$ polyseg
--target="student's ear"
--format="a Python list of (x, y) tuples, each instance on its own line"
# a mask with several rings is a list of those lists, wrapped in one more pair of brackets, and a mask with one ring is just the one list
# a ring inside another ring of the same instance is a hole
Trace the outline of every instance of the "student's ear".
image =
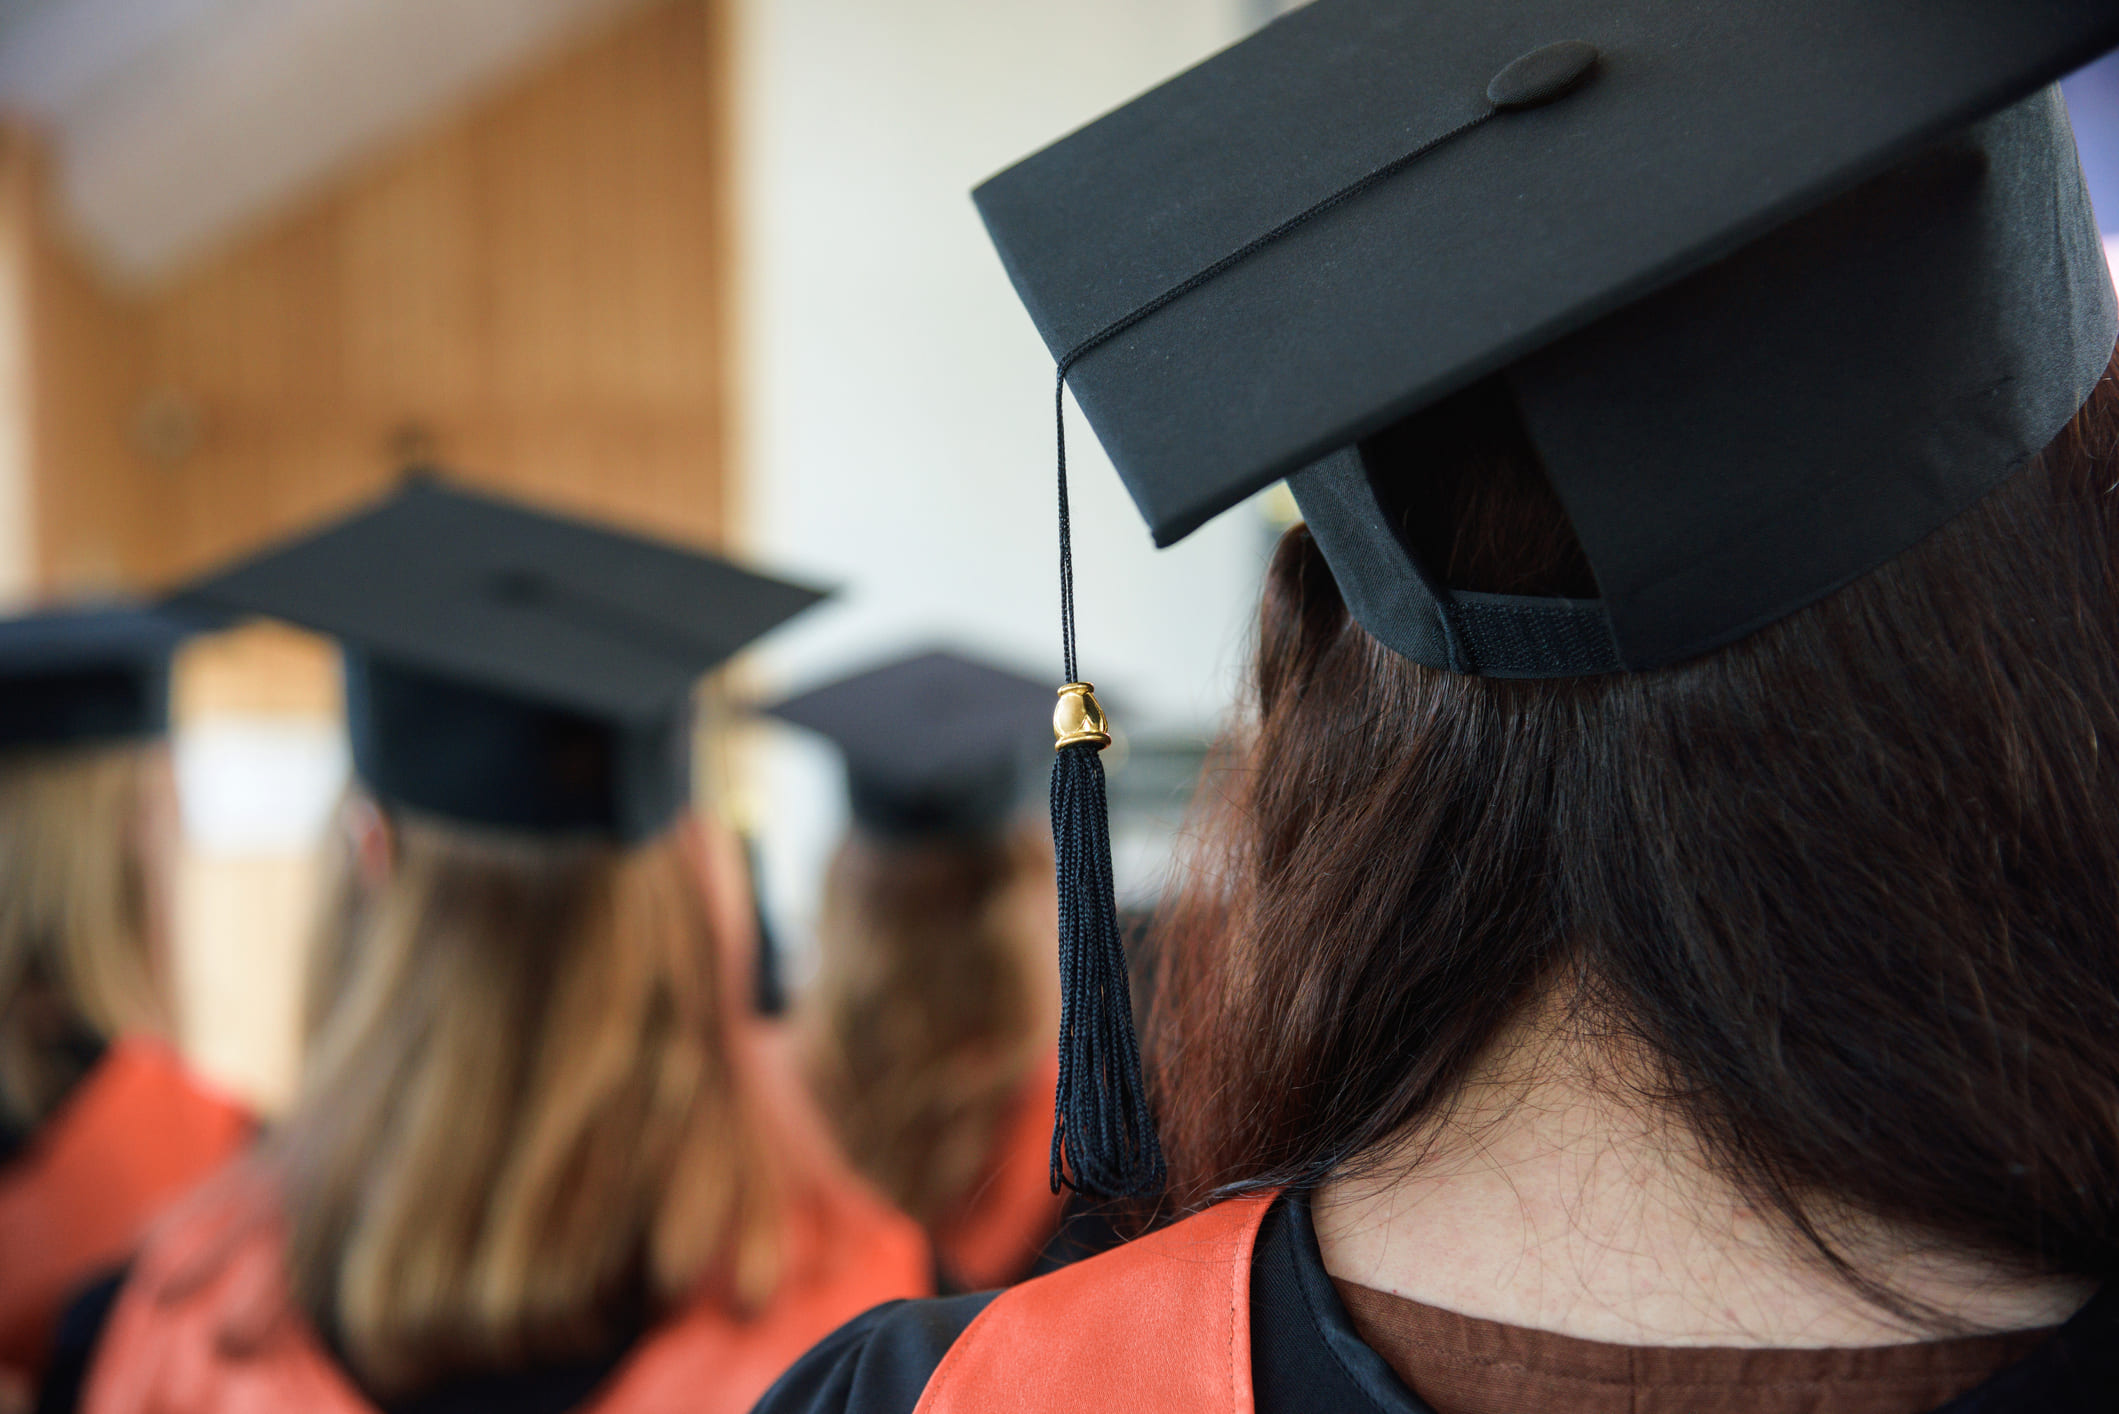
[(356, 793), (347, 799), (341, 810), (341, 826), (347, 833), (354, 865), (364, 890), (376, 890), (387, 884), (393, 875), (396, 865), (396, 841), (394, 829), (387, 815), (371, 797)]

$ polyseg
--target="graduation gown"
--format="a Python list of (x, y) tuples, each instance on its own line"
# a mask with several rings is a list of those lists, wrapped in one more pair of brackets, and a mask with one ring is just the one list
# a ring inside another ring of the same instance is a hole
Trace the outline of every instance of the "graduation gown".
[(31, 1374), (41, 1369), (56, 1320), (74, 1291), (127, 1256), (154, 1218), (238, 1152), (249, 1140), (254, 1125), (245, 1107), (200, 1082), (171, 1048), (146, 1038), (127, 1038), (114, 1044), (0, 1174), (0, 1367)]
[[(869, 1313), (836, 1333), (787, 1373), (759, 1405), (758, 1414), (948, 1414), (975, 1409), (1021, 1414), (1131, 1414), (1145, 1408), (1177, 1414), (1294, 1414), (1326, 1408), (1381, 1414), (1431, 1414), (1377, 1353), (1360, 1341), (1323, 1266), (1305, 1201), (1261, 1198), (1228, 1202), (1126, 1246), (1006, 1292), (893, 1304)], [(2092, 1414), (2119, 1408), (2119, 1292), (2108, 1289), (2030, 1356), (1934, 1414)]]
[(369, 1398), (295, 1307), (288, 1289), (277, 1194), (263, 1171), (240, 1169), (200, 1194), (157, 1232), (129, 1273), (101, 1329), (85, 1334), (87, 1376), (79, 1407), (95, 1414), (153, 1408), (160, 1414), (255, 1414), (295, 1408), (319, 1414), (423, 1414), (494, 1409), (635, 1414), (666, 1410), (697, 1414), (742, 1414), (797, 1357), (842, 1323), (880, 1302), (927, 1295), (932, 1289), (930, 1247), (919, 1226), (890, 1207), (844, 1165), (800, 1086), (779, 1028), (756, 1024), (741, 1039), (759, 1114), (769, 1116), (784, 1168), (785, 1276), (764, 1310), (739, 1315), (702, 1296), (608, 1359), (463, 1377), (386, 1407)]
[[(256, 1414), (295, 1408), (319, 1414), (368, 1414), (382, 1407), (366, 1395), (292, 1304), (286, 1288), (284, 1236), (260, 1177), (245, 1173), (197, 1199), (156, 1235), (125, 1282), (96, 1349), (82, 1405), (91, 1414), (119, 1414), (149, 1407), (167, 1414)], [(858, 1188), (810, 1189), (788, 1211), (790, 1273), (763, 1311), (733, 1313), (719, 1299), (702, 1297), (668, 1317), (615, 1359), (461, 1379), (396, 1406), (404, 1409), (577, 1408), (611, 1414), (683, 1410), (690, 1414), (742, 1414), (792, 1361), (826, 1333), (877, 1302), (927, 1291), (928, 1253), (917, 1228)]]

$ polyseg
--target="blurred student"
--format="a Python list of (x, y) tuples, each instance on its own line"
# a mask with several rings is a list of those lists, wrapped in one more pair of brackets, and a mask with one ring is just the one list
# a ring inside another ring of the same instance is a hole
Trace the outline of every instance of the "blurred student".
[(690, 808), (692, 690), (699, 675), (818, 596), (716, 560), (421, 481), (369, 512), (198, 585), (200, 601), (282, 617), (340, 638), (357, 777), (343, 885), (317, 941), (311, 1048), (298, 1104), (267, 1150), (192, 1204), (147, 1247), (117, 1297), (90, 1363), (84, 1405), (92, 1411), (563, 1409), (741, 1411), (817, 1337), (869, 1305), (928, 1287), (926, 1243), (839, 1161), (774, 1035), (751, 1015), (749, 898), (735, 841)]
[(1052, 853), (1047, 828), (1023, 813), (1026, 778), (1048, 752), (1051, 691), (1044, 685), (952, 653), (932, 651), (817, 688), (767, 710), (830, 739), (845, 756), (852, 825), (829, 866), (818, 923), (818, 973), (797, 1006), (798, 1029), (808, 1072), (848, 1154), (873, 1183), (929, 1232), (942, 1285), (968, 1291), (1004, 1285), (1027, 1275), (1059, 1224), (1060, 1207), (1049, 1180), (1058, 1008)]
[(75, 1288), (124, 1258), (155, 1215), (244, 1145), (252, 1127), (243, 1108), (193, 1077), (165, 1039), (170, 1019), (168, 932), (177, 824), (167, 737), (170, 658), (188, 630), (175, 618), (142, 608), (50, 612), (0, 622), (0, 1377), (21, 1388), (42, 1368), (57, 1315)]

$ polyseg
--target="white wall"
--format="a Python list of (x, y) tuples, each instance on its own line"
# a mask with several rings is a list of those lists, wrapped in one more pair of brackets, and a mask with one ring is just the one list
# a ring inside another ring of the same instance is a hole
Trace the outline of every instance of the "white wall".
[[(842, 586), (839, 598), (773, 638), (755, 660), (760, 688), (798, 686), (912, 646), (946, 639), (996, 655), (1059, 683), (1050, 361), (986, 241), (968, 194), (981, 179), (1228, 43), (1259, 16), (1259, 0), (1076, 0), (744, 0), (740, 41), (747, 401), (744, 543), (763, 564)], [(1244, 507), (1170, 551), (1157, 552), (1083, 423), (1070, 432), (1082, 665), (1123, 729), (1207, 731), (1228, 702), (1242, 652), (1267, 537), (1257, 512)], [(769, 901), (786, 936), (806, 933), (817, 872), (842, 822), (835, 762), (815, 746), (778, 732), (752, 760), (751, 783), (761, 796)]]

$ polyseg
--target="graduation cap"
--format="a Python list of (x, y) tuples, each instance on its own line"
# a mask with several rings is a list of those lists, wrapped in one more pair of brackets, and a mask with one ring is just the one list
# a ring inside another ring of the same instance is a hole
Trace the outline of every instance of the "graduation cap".
[(0, 620), (0, 750), (150, 738), (165, 734), (168, 729), (171, 661), (185, 638), (217, 625), (207, 617), (148, 606), (103, 606), (49, 611)]
[(822, 598), (816, 590), (754, 573), (718, 558), (421, 478), (370, 509), (215, 574), (185, 589), (184, 602), (272, 616), (333, 637), (342, 644), (349, 730), (356, 774), (383, 802), (481, 826), (544, 834), (592, 834), (634, 842), (661, 830), (689, 798), (692, 690), (699, 677), (760, 635)]
[(1020, 805), (1032, 762), (1046, 751), (1053, 692), (1046, 685), (970, 657), (939, 650), (899, 659), (798, 694), (764, 709), (770, 715), (828, 737), (844, 754), (851, 810), (857, 828), (889, 840), (976, 837), (1004, 826)]
[[(1462, 673), (1544, 678), (1654, 669), (1713, 650), (1810, 603), (1907, 549), (2034, 456), (2084, 403), (2111, 359), (2119, 316), (2059, 96), (2045, 86), (2119, 43), (2119, 9), (2106, 0), (1519, 0), (1318, 0), (992, 179), (975, 198), (1014, 285), (1159, 544), (1170, 544), (1253, 492), (1285, 476), (1354, 616), (1381, 642), (1417, 662)], [(1587, 554), (1598, 597), (1563, 599), (1453, 591), (1413, 553), (1401, 512), (1407, 448), (1366, 440), (1459, 391), (1491, 381), (1512, 404)], [(1089, 1047), (1076, 1060), (1106, 1107), (1063, 1116), (1106, 1191), (1127, 1191), (1161, 1163), (1137, 1096), (1125, 1092), (1138, 1061)], [(1077, 905), (1061, 904), (1103, 929), (1094, 866), (1075, 866)], [(1131, 1040), (1091, 1011), (1113, 1048)], [(1065, 562), (1064, 433), (1059, 474)]]

